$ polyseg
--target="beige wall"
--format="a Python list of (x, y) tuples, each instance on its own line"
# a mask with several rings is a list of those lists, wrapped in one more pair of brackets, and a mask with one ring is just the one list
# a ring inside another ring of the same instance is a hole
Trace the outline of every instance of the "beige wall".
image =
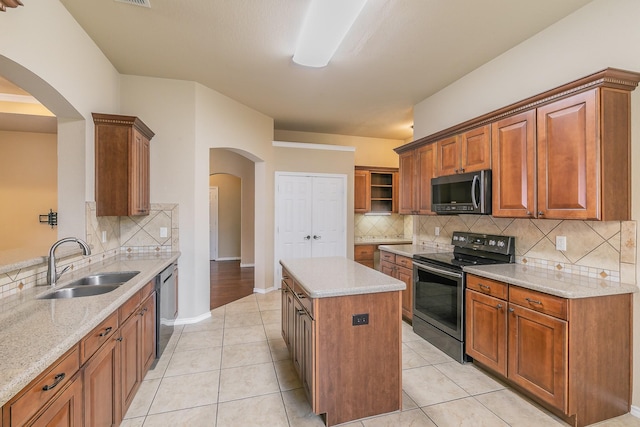
[(0, 131), (0, 205), (0, 251), (10, 251), (27, 247), (39, 250), (43, 254), (57, 239), (57, 229), (44, 224), (39, 223), (39, 215), (48, 213), (50, 209), (57, 213), (57, 134)]
[(352, 136), (290, 131), (274, 130), (274, 140), (279, 141), (324, 144), (355, 147), (354, 165), (363, 166), (398, 167), (398, 155), (392, 150), (406, 142), (401, 140), (373, 138)]
[(242, 215), (241, 202), (241, 179), (229, 174), (219, 173), (210, 176), (209, 186), (218, 188), (218, 233), (218, 250), (217, 259), (240, 259), (241, 241), (241, 219)]
[(246, 266), (254, 266), (255, 242), (255, 202), (256, 198), (255, 189), (255, 170), (256, 166), (253, 161), (228, 149), (211, 149), (209, 153), (210, 174), (225, 173), (234, 175), (240, 178), (242, 182), (241, 189), (241, 213), (240, 250), (239, 255), (241, 259), (241, 265)]
[[(453, 125), (608, 67), (640, 71), (640, 26), (637, 21), (640, 14), (640, 3), (636, 0), (596, 0), (581, 9), (457, 81), (448, 87), (419, 103), (414, 109), (415, 137), (420, 138)], [(640, 194), (637, 185), (640, 181), (640, 96), (640, 89), (632, 92), (632, 184), (632, 219), (637, 221), (640, 217)], [(634, 383), (633, 403), (635, 412), (640, 414), (640, 358), (640, 297), (637, 293), (635, 297), (634, 334)], [(636, 270), (640, 264), (636, 258)]]

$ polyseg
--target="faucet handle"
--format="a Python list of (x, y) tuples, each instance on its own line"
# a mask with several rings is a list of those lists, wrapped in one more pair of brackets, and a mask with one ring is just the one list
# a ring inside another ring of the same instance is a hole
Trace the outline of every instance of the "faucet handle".
[(60, 273), (56, 273), (56, 280), (63, 274), (68, 270), (70, 269), (71, 265), (66, 266), (63, 270), (62, 268), (62, 272), (61, 270)]

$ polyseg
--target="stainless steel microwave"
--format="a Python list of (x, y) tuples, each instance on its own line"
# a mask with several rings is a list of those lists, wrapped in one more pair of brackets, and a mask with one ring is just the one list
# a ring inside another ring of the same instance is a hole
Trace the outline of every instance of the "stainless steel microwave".
[(492, 190), (491, 170), (482, 170), (480, 171), (432, 178), (431, 182), (432, 188), (432, 211), (438, 214), (491, 214), (492, 208)]

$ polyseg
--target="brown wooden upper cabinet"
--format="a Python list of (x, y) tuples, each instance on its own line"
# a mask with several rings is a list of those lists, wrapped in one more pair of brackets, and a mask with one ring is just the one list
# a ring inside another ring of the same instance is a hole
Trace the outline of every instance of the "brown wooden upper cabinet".
[(491, 168), (491, 142), (490, 140), (491, 128), (488, 124), (441, 140), (436, 143), (437, 151), (437, 164), (436, 176), (445, 176), (460, 173), (471, 172)]
[(630, 218), (629, 117), (629, 92), (606, 88), (595, 88), (544, 105), (535, 109), (492, 123), (493, 177), (493, 216), (594, 220), (624, 220)]
[(355, 213), (398, 213), (398, 169), (394, 168), (370, 167), (356, 166), (354, 174), (354, 209)]
[(97, 216), (119, 216), (148, 215), (150, 210), (149, 184), (150, 178), (150, 141), (155, 134), (137, 117), (92, 113), (95, 126), (95, 188), (96, 210)]
[(431, 214), (431, 180), (435, 175), (436, 161), (436, 149), (434, 144), (429, 144), (404, 153), (400, 154), (399, 159), (399, 214)]

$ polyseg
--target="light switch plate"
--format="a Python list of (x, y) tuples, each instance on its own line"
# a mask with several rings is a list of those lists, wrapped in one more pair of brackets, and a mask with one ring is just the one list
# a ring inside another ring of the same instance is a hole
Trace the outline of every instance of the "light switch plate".
[(107, 241), (107, 233), (106, 231), (102, 231), (101, 235), (101, 239), (102, 243), (106, 243)]
[(556, 236), (556, 250), (561, 251), (566, 251), (567, 249), (567, 240), (566, 236)]

